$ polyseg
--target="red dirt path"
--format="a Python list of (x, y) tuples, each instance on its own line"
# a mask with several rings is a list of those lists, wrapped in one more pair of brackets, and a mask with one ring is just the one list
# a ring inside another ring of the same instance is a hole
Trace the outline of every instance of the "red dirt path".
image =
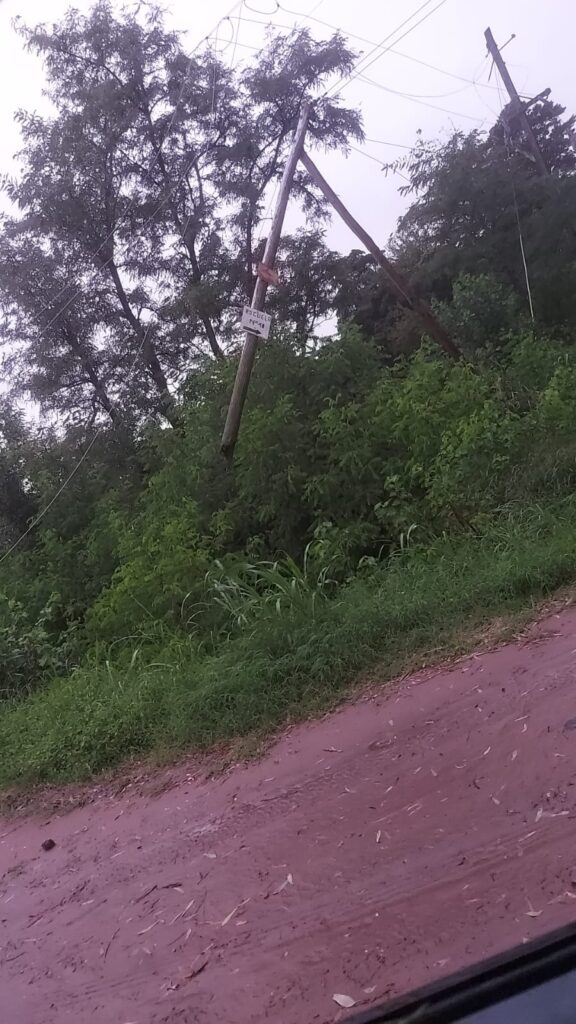
[[(194, 782), (183, 768), (174, 788), (156, 798), (131, 791), (52, 818), (0, 822), (0, 1024), (196, 1024), (277, 1020), (283, 1024), (337, 1021), (346, 1015), (331, 998), (335, 992), (349, 995), (363, 1008), (576, 918), (576, 808), (575, 789), (576, 731), (564, 725), (576, 716), (576, 612), (570, 609), (539, 624), (526, 642), (469, 658), (450, 669), (408, 679), (391, 696), (383, 693), (287, 733), (261, 761), (237, 768), (217, 779)], [(57, 843), (49, 853), (40, 848), (48, 837)]]

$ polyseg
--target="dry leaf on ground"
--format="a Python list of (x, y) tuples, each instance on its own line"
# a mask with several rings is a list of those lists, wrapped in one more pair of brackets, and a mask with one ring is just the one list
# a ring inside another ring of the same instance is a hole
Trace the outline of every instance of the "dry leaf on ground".
[(351, 1008), (355, 1006), (356, 1002), (353, 998), (349, 996), (344, 994), (339, 994), (337, 993), (332, 996), (333, 1001), (343, 1008)]

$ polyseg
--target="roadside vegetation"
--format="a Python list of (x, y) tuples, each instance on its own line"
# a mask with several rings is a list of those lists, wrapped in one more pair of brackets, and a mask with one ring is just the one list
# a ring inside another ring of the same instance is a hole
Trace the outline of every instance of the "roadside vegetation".
[[(0, 785), (80, 778), (149, 752), (163, 756), (282, 726), (331, 706), (360, 677), (376, 667), (382, 681), (450, 649), (463, 632), (505, 612), (523, 609), (576, 577), (576, 163), (564, 109), (542, 98), (529, 111), (552, 175), (538, 179), (505, 112), (490, 132), (417, 145), (402, 165), (412, 202), (389, 247), (459, 343), (465, 358), (453, 362), (436, 350), (391, 293), (367, 255), (331, 253), (323, 243), (321, 207), (314, 229), (284, 240), (283, 285), (273, 294), (276, 334), (259, 354), (234, 462), (222, 459), (219, 441), (240, 340), (227, 310), (243, 302), (252, 283), (254, 247), (245, 266), (238, 258), (265, 214), (266, 189), (277, 180), (293, 121), (278, 125), (278, 107), (266, 99), (272, 78), (290, 95), (299, 74), (303, 86), (345, 71), (352, 58), (340, 39), (317, 45), (305, 32), (271, 39), (264, 58), (234, 75), (208, 52), (195, 58), (196, 89), (180, 119), (157, 114), (172, 139), (156, 175), (138, 176), (156, 155), (155, 101), (177, 104), (185, 58), (177, 37), (164, 32), (159, 13), (118, 18), (104, 2), (86, 19), (75, 13), (52, 32), (29, 32), (29, 44), (43, 57), (56, 111), (53, 118), (24, 118), (22, 176), (5, 185), (20, 214), (3, 218), (0, 263), (1, 340), (13, 389), (0, 402)], [(318, 142), (337, 149), (363, 134), (357, 113), (333, 103), (317, 124)], [(249, 188), (246, 146), (256, 123), (281, 143), (272, 164), (252, 153)], [(513, 195), (519, 204), (535, 319), (529, 313)], [(178, 192), (184, 157), (204, 142), (188, 191)], [(218, 75), (222, 141), (213, 148), (214, 118), (206, 110)], [(125, 257), (117, 270), (103, 240), (116, 230)], [(308, 210), (317, 202), (301, 181), (295, 194)], [(22, 415), (24, 400), (41, 409), (40, 423)], [(335, 326), (329, 337), (318, 336), (317, 323), (328, 316)], [(241, 113), (250, 94), (256, 122), (246, 126)], [(203, 173), (204, 205), (191, 199)], [(172, 257), (178, 239), (184, 244), (180, 262)], [(152, 119), (140, 117), (147, 96)], [(46, 175), (33, 174), (41, 155)], [(150, 222), (160, 200), (163, 217)]]

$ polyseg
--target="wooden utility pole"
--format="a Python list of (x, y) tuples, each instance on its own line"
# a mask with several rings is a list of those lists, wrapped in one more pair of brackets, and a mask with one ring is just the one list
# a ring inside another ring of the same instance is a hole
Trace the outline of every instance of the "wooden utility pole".
[(310, 176), (347, 225), (358, 238), (384, 271), (398, 294), (410, 308), (417, 313), (427, 333), (454, 359), (462, 359), (462, 354), (448, 333), (437, 319), (426, 301), (414, 294), (410, 284), (404, 276), (387, 258), (372, 238), (356, 220), (324, 178), (308, 154), (303, 149), (299, 158)]
[[(294, 173), (302, 151), (311, 106), (305, 102), (301, 108), (291, 150), (286, 163), (281, 181), (278, 199), (262, 260), (263, 267), (272, 269), (275, 261)], [(230, 457), (233, 453), (239, 431), (240, 424), (258, 344), (258, 336), (247, 331), (238, 367), (221, 441), (221, 452)], [(256, 310), (263, 310), (268, 283), (264, 274), (258, 276), (253, 293), (251, 307)]]
[(526, 113), (526, 107), (520, 98), (493, 36), (490, 28), (487, 28), (484, 33), (488, 49), (499, 72), (504, 85), (509, 95), (512, 107), (513, 115), (517, 116), (524, 130), (529, 147), (533, 156), (538, 171), (541, 176), (549, 175), (549, 171)]

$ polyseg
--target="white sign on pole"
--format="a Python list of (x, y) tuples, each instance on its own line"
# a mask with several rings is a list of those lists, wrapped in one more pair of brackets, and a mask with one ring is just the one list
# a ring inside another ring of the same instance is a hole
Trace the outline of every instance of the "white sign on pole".
[(272, 321), (272, 317), (264, 312), (255, 309), (249, 306), (244, 306), (241, 321), (241, 326), (247, 331), (264, 339), (268, 339)]

